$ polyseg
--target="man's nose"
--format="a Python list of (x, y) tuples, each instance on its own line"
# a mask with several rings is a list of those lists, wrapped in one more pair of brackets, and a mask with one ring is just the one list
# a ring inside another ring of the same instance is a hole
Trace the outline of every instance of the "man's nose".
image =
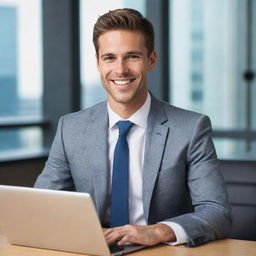
[(115, 72), (116, 74), (120, 76), (123, 76), (128, 73), (128, 68), (126, 63), (125, 60), (121, 59), (119, 59), (116, 61)]

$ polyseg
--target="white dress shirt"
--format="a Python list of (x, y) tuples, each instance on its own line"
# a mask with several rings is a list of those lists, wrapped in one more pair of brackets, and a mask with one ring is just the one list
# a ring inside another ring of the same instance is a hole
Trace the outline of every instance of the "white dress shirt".
[[(126, 119), (134, 123), (127, 136), (127, 141), (129, 149), (129, 223), (136, 225), (147, 225), (144, 215), (142, 199), (142, 176), (144, 160), (145, 145), (146, 135), (147, 121), (150, 108), (151, 101), (151, 97), (149, 93), (148, 94), (147, 99), (142, 107), (130, 117)], [(109, 152), (109, 161), (111, 169), (111, 178), (110, 183), (111, 185), (112, 177), (114, 151), (118, 138), (119, 133), (118, 128), (116, 124), (119, 120), (125, 120), (115, 113), (108, 104), (109, 126), (108, 140)], [(187, 235), (183, 228), (179, 224), (172, 222), (160, 222), (168, 225), (173, 229), (177, 239), (175, 242), (169, 244), (173, 245), (185, 243), (188, 241)]]

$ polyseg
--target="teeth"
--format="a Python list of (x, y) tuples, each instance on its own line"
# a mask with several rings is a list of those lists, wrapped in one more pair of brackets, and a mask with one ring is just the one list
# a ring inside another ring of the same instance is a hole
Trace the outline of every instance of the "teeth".
[(114, 83), (118, 85), (124, 85), (129, 83), (133, 80), (125, 80), (119, 81), (121, 80), (117, 81), (119, 80), (113, 80)]

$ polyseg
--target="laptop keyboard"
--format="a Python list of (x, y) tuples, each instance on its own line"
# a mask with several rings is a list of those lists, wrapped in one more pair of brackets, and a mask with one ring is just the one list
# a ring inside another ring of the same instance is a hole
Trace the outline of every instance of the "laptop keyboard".
[(124, 250), (124, 247), (119, 246), (115, 245), (113, 245), (109, 246), (109, 248), (111, 253), (115, 253), (120, 252)]

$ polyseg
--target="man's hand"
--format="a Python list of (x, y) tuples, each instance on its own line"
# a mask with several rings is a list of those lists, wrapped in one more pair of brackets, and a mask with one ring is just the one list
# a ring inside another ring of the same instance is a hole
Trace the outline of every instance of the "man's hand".
[(106, 240), (109, 245), (116, 243), (120, 246), (124, 245), (128, 242), (135, 243), (143, 245), (151, 246), (161, 242), (172, 242), (176, 240), (176, 237), (172, 229), (168, 225), (162, 224), (156, 224), (152, 225), (143, 226), (133, 225), (128, 225), (107, 229), (104, 234)]

